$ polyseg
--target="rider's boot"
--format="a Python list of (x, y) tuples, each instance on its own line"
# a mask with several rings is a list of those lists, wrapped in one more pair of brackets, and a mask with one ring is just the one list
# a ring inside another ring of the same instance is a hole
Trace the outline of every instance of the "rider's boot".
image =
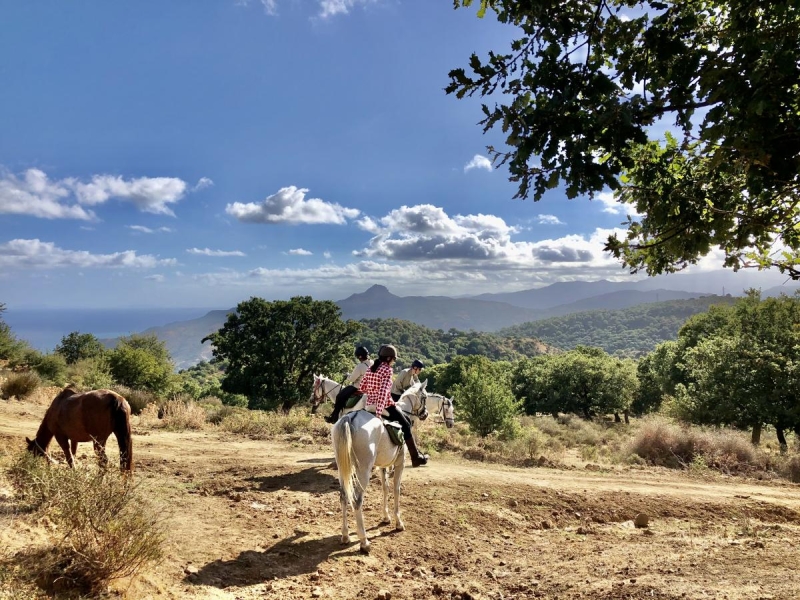
[(325, 417), (325, 421), (331, 424), (335, 424), (338, 421), (340, 413), (343, 409), (344, 402), (339, 403), (338, 396), (334, 404), (334, 408), (331, 414), (327, 417)]
[(405, 436), (405, 442), (408, 448), (411, 458), (413, 467), (422, 466), (427, 464), (429, 457), (427, 454), (420, 454), (418, 450), (415, 442), (413, 436)]

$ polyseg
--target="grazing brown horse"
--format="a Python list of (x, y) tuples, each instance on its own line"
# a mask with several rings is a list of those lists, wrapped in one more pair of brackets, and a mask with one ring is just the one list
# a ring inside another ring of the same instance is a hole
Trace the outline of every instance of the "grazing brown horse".
[(95, 452), (103, 466), (107, 465), (108, 459), (105, 452), (106, 442), (112, 431), (116, 436), (120, 451), (120, 468), (126, 471), (133, 471), (132, 442), (130, 419), (131, 409), (124, 397), (112, 391), (105, 389), (79, 393), (68, 386), (59, 393), (48, 408), (34, 440), (26, 439), (29, 451), (36, 455), (44, 456), (52, 460), (47, 453), (47, 448), (53, 436), (64, 452), (69, 466), (73, 468), (74, 456), (79, 442), (93, 442)]

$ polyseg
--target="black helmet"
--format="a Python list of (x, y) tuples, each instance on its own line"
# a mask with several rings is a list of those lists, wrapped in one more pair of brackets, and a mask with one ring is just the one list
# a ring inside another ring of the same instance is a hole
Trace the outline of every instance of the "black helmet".
[(420, 369), (420, 370), (424, 368), (424, 367), (423, 363), (419, 360), (414, 360), (411, 365), (412, 368), (416, 368)]
[(361, 346), (355, 349), (355, 357), (359, 358), (360, 359), (367, 359), (369, 356), (369, 352), (366, 347)]
[(392, 345), (384, 345), (380, 347), (380, 348), (378, 353), (379, 357), (386, 358), (393, 358), (397, 360), (398, 356), (396, 348)]

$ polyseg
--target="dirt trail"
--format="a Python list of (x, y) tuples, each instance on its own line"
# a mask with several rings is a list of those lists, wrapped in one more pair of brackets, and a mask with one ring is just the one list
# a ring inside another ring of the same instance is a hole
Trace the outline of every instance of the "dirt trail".
[[(380, 490), (375, 479), (366, 494), (366, 518), (373, 547), (370, 556), (360, 556), (357, 544), (339, 545), (340, 516), (335, 471), (328, 468), (332, 454), (327, 447), (252, 440), (211, 431), (180, 433), (135, 427), (135, 453), (139, 477), (166, 508), (170, 526), (168, 555), (163, 564), (135, 580), (126, 593), (132, 598), (376, 598), (382, 590), (394, 598), (730, 598), (797, 598), (795, 569), (800, 557), (800, 489), (794, 485), (734, 478), (699, 481), (669, 471), (619, 468), (602, 472), (537, 468), (519, 469), (439, 457), (424, 468), (405, 470), (401, 503), (407, 530), (398, 534), (390, 527), (378, 527)], [(0, 437), (19, 439), (34, 434), (44, 409), (38, 405), (0, 403)], [(3, 523), (4, 537), (21, 546), (27, 534), (20, 523)], [(639, 511), (651, 516), (651, 528), (636, 530), (630, 521)], [(80, 460), (91, 460), (88, 443), (78, 451)]]

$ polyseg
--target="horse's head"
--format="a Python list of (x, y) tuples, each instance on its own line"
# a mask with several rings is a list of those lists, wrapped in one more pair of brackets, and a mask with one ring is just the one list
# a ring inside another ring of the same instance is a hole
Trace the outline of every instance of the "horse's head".
[(325, 394), (322, 383), (323, 383), (323, 376), (315, 374), (310, 401), (312, 405), (312, 413), (315, 413), (320, 404), (325, 400)]
[(454, 425), (455, 416), (454, 418), (454, 406), (453, 399), (444, 397), (442, 399), (442, 414), (445, 424), (447, 428), (452, 428)]
[(51, 463), (56, 462), (50, 457), (45, 448), (42, 447), (36, 440), (32, 440), (26, 437), (27, 451), (36, 456), (44, 457)]
[(423, 382), (414, 384), (405, 392), (401, 398), (407, 398), (411, 405), (411, 413), (422, 421), (428, 418), (427, 401), (428, 394), (426, 390), (427, 380)]

